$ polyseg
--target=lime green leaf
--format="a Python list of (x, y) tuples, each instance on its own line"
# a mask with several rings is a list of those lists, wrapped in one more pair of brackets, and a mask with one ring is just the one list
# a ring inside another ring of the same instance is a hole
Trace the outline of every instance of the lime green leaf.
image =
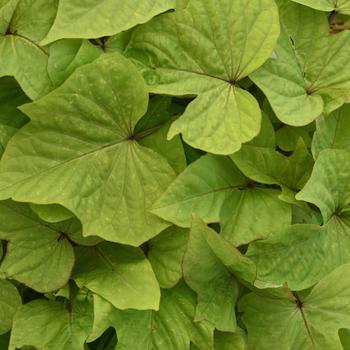
[(213, 327), (206, 322), (193, 322), (195, 312), (196, 300), (195, 294), (182, 282), (175, 287), (171, 289), (162, 290), (161, 302), (159, 311), (151, 311), (129, 310), (121, 311), (116, 309), (101, 298), (95, 300), (95, 318), (97, 314), (96, 324), (100, 324), (104, 323), (106, 327), (110, 326), (115, 327), (118, 331), (118, 344), (116, 350), (126, 349), (139, 350), (151, 349), (158, 350), (190, 350), (190, 340), (201, 349), (213, 350)]
[(129, 247), (105, 242), (93, 247), (77, 247), (75, 251), (76, 253), (76, 262), (73, 273), (73, 278), (80, 288), (85, 287), (109, 301), (116, 307), (122, 309), (132, 308), (139, 309), (158, 309), (160, 295), (159, 286), (153, 272), (150, 264), (142, 252), (139, 248)]
[(27, 205), (6, 201), (0, 203), (0, 238), (9, 241), (5, 257), (1, 264), (1, 268), (5, 273), (8, 278), (12, 278), (17, 280), (40, 292), (46, 292), (58, 289), (68, 282), (74, 263), (74, 255), (72, 246), (65, 235), (62, 231), (60, 226), (51, 226), (38, 218), (30, 209)]
[[(136, 123), (145, 112), (147, 107), (148, 97), (143, 80), (133, 65), (119, 54), (105, 54), (92, 63), (79, 68), (62, 86), (38, 101), (21, 107), (33, 120), (12, 138), (3, 157), (0, 169), (0, 197), (5, 198), (12, 196), (15, 200), (46, 204), (54, 203), (63, 205), (77, 216), (82, 222), (85, 235), (97, 235), (108, 240), (134, 245), (138, 245), (162, 231), (168, 224), (146, 211), (171, 182), (175, 175), (174, 171), (162, 157), (153, 151), (138, 145), (133, 130)], [(49, 109), (51, 118), (46, 118)]]
[[(39, 0), (37, 1), (20, 1), (14, 10), (15, 2), (9, 3), (6, 6), (14, 11), (7, 12), (6, 17), (11, 13), (11, 17), (7, 28), (2, 31), (0, 37), (0, 76), (13, 75), (21, 86), (23, 90), (30, 98), (34, 99), (39, 97), (50, 91), (51, 87), (51, 82), (47, 70), (48, 52), (37, 43), (46, 35), (56, 15), (56, 10), (57, 0)], [(40, 12), (40, 19), (38, 19), (38, 12)]]
[(17, 131), (17, 130), (27, 122), (27, 119), (25, 115), (17, 109), (18, 106), (26, 102), (28, 102), (28, 98), (26, 97), (16, 81), (12, 78), (8, 77), (2, 77), (0, 80), (0, 157), (5, 149), (9, 140)]
[(347, 301), (350, 297), (350, 265), (346, 264), (336, 269), (317, 284), (308, 296), (302, 297), (296, 293), (291, 293), (288, 298), (269, 298), (250, 294), (241, 300), (240, 308), (244, 313), (243, 320), (248, 330), (248, 349), (271, 350), (269, 349), (292, 350), (304, 349), (302, 350), (325, 349), (343, 350), (338, 333), (339, 328), (350, 328), (350, 305)]
[(316, 119), (324, 111), (328, 113), (342, 105), (350, 91), (350, 73), (348, 56), (350, 55), (350, 35), (345, 31), (337, 35), (329, 34), (327, 15), (288, 1), (281, 1), (280, 11), (282, 32), (275, 50), (275, 55), (257, 71), (249, 76), (266, 95), (278, 118), (286, 124), (297, 126), (305, 125)]
[(274, 232), (279, 230), (291, 223), (291, 206), (278, 198), (280, 191), (270, 189), (266, 189), (252, 186), (240, 191), (233, 192), (229, 198), (223, 203), (220, 215), (221, 233), (224, 237), (236, 246), (248, 243), (257, 239), (265, 238), (269, 236)]
[(293, 154), (289, 157), (285, 156), (271, 148), (266, 148), (246, 145), (237, 153), (231, 156), (237, 166), (245, 175), (253, 180), (261, 183), (270, 185), (274, 184), (279, 185), (284, 189), (288, 189), (292, 191), (296, 191), (302, 188), (309, 177), (313, 166), (313, 160), (303, 142), (300, 139)]
[(319, 10), (323, 11), (330, 12), (334, 11), (346, 14), (350, 14), (350, 1), (348, 0), (291, 0), (293, 1), (313, 8)]
[(192, 219), (192, 213), (195, 213), (207, 222), (218, 222), (221, 206), (225, 199), (229, 197), (231, 192), (244, 185), (246, 180), (233, 163), (228, 157), (218, 156), (207, 154), (188, 166), (167, 189), (159, 199), (153, 205), (151, 212), (170, 222), (182, 227), (190, 227)]
[(103, 52), (86, 40), (77, 40), (60, 40), (49, 46), (49, 54), (47, 70), (51, 80), (54, 86), (58, 86), (66, 80), (75, 70), (77, 68), (83, 65), (91, 62), (102, 54)]
[(247, 349), (246, 342), (246, 338), (245, 334), (243, 330), (239, 328), (238, 327), (235, 333), (232, 333), (215, 331), (214, 337), (215, 345), (215, 350), (245, 350)]
[(336, 213), (340, 213), (345, 206), (350, 203), (350, 184), (349, 180), (350, 172), (350, 153), (343, 150), (338, 150), (326, 149), (320, 153), (317, 159), (310, 178), (303, 189), (297, 194), (296, 198), (308, 202), (315, 204), (321, 211), (323, 219), (325, 223), (329, 220), (332, 215)]
[(312, 150), (315, 160), (321, 151), (325, 149), (350, 149), (350, 104), (345, 104), (345, 105), (328, 116), (327, 117), (323, 116), (319, 117), (316, 122), (316, 131), (313, 138), (312, 145)]
[(6, 33), (8, 27), (14, 12), (20, 0), (1, 0), (0, 3), (0, 33)]
[(60, 205), (54, 204), (45, 205), (35, 204), (31, 203), (33, 204), (30, 205), (32, 210), (43, 220), (52, 223), (56, 223), (58, 222), (67, 220), (72, 218), (73, 214), (68, 210)]
[(251, 261), (243, 256), (233, 245), (221, 238), (216, 232), (209, 228), (199, 219), (194, 219), (192, 226), (187, 250), (184, 257), (183, 266), (184, 276), (187, 283), (198, 295), (198, 302), (195, 321), (208, 320), (214, 325), (216, 329), (223, 331), (234, 331), (236, 328), (236, 320), (234, 308), (236, 300), (238, 296), (238, 286), (237, 281), (232, 274), (233, 273), (251, 282), (255, 279), (255, 266)]
[(228, 0), (208, 1), (192, 0), (185, 9), (160, 16), (135, 30), (130, 44), (128, 54), (142, 61), (144, 76), (151, 92), (181, 96), (186, 95), (198, 96), (190, 104), (183, 115), (170, 128), (168, 138), (181, 132), (185, 141), (194, 147), (218, 154), (230, 154), (238, 150), (243, 142), (249, 141), (259, 133), (261, 116), (259, 105), (252, 95), (239, 87), (238, 82), (259, 67), (270, 55), (275, 45), (279, 32), (278, 16), (275, 4), (270, 0), (258, 0), (253, 3), (247, 0), (234, 3)]
[(62, 38), (96, 38), (113, 35), (126, 30), (138, 24), (146, 22), (155, 16), (170, 9), (175, 7), (175, 0), (143, 0), (136, 2), (126, 2), (122, 0), (102, 0), (104, 1), (94, 0), (85, 1), (79, 0), (60, 0), (56, 18), (51, 30), (43, 41), (44, 45)]
[(310, 130), (310, 126), (298, 127), (293, 127), (286, 125), (284, 125), (276, 131), (276, 143), (279, 148), (284, 151), (294, 151), (297, 145), (299, 138), (301, 138), (305, 144), (305, 146), (309, 148), (311, 146), (312, 136)]
[[(67, 306), (59, 302), (43, 300), (35, 300), (19, 308), (14, 320), (10, 343), (9, 350), (13, 350), (26, 345), (33, 346), (41, 350), (83, 350), (85, 342), (92, 328), (93, 318), (93, 308), (88, 296), (80, 292), (70, 303), (72, 304)], [(49, 331), (43, 332), (44, 328)]]
[(179, 135), (170, 140), (167, 140), (167, 133), (169, 129), (170, 123), (166, 123), (160, 127), (150, 135), (140, 140), (140, 144), (154, 150), (165, 158), (172, 167), (177, 174), (181, 173), (186, 167), (186, 159), (183, 146)]
[(176, 285), (182, 277), (182, 263), (188, 240), (188, 230), (180, 228), (172, 225), (147, 243), (148, 249), (147, 256), (151, 264), (160, 286), (163, 288), (170, 288)]
[(15, 313), (22, 303), (21, 298), (16, 287), (6, 280), (0, 279), (0, 311), (1, 315), (0, 322), (0, 335), (5, 333), (11, 329), (12, 325), (13, 318)]

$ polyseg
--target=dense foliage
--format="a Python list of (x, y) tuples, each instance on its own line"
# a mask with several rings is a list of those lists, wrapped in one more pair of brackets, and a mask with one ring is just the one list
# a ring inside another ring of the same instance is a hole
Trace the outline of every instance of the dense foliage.
[(55, 350), (350, 350), (350, 49), (350, 0), (0, 0), (0, 349)]

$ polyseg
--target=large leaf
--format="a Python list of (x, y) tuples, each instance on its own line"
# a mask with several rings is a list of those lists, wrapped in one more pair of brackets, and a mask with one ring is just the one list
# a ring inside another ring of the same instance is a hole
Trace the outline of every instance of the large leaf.
[(188, 241), (188, 230), (174, 226), (171, 226), (154, 238), (150, 240), (147, 244), (148, 249), (147, 256), (151, 264), (160, 286), (163, 288), (170, 288), (176, 285), (182, 277), (183, 274), (182, 269), (182, 263)]
[(255, 267), (253, 263), (242, 255), (236, 248), (226, 241), (214, 231), (206, 226), (200, 219), (194, 219), (191, 229), (188, 246), (183, 263), (184, 276), (187, 283), (198, 295), (198, 304), (196, 310), (196, 321), (206, 319), (212, 323), (216, 329), (223, 331), (233, 331), (236, 329), (235, 304), (238, 294), (238, 287), (237, 280), (232, 274), (236, 275), (251, 282), (255, 279)]
[(6, 280), (0, 279), (0, 312), (1, 316), (0, 321), (0, 335), (5, 333), (12, 328), (12, 323), (14, 315), (22, 303), (21, 298), (16, 287)]
[(207, 154), (188, 166), (176, 179), (153, 205), (152, 212), (164, 219), (182, 227), (190, 227), (192, 219), (192, 214), (195, 213), (207, 222), (215, 222), (219, 221), (221, 206), (225, 199), (229, 197), (231, 193), (244, 185), (246, 180), (234, 164), (229, 158)]
[(277, 287), (287, 285), (293, 290), (302, 290), (312, 286), (316, 283), (323, 277), (341, 265), (350, 262), (350, 222), (348, 217), (343, 216), (341, 217), (334, 217), (329, 221), (325, 227), (307, 224), (295, 225), (288, 227), (264, 241), (252, 243), (248, 248), (247, 256), (255, 262), (257, 266), (257, 277), (255, 284), (258, 288)]
[(293, 1), (313, 8), (318, 10), (330, 12), (334, 11), (346, 14), (350, 14), (350, 1), (348, 0), (291, 0)]
[(350, 328), (350, 305), (348, 301), (350, 297), (350, 265), (346, 264), (335, 270), (316, 285), (308, 296), (302, 297), (296, 293), (290, 294), (287, 298), (275, 297), (264, 297), (250, 294), (242, 299), (240, 307), (244, 313), (243, 320), (248, 329), (248, 345), (251, 350), (266, 350), (274, 349), (285, 350), (302, 350), (326, 349), (343, 350), (338, 333), (339, 328)]
[(315, 204), (321, 211), (324, 222), (326, 223), (333, 214), (340, 214), (343, 208), (350, 203), (350, 184), (349, 180), (350, 174), (350, 153), (344, 150), (340, 150), (326, 149), (320, 153), (317, 159), (310, 178), (304, 188), (297, 194), (296, 198), (302, 200)]
[(129, 48), (129, 53), (143, 62), (143, 71), (151, 92), (181, 96), (186, 95), (198, 96), (187, 108), (182, 117), (173, 123), (169, 132), (169, 138), (181, 132), (184, 140), (192, 146), (217, 154), (230, 154), (238, 150), (243, 142), (247, 142), (257, 135), (260, 129), (261, 112), (257, 102), (251, 94), (239, 87), (238, 82), (259, 67), (270, 55), (279, 34), (278, 14), (273, 0), (257, 0), (253, 2), (248, 0), (237, 1), (225, 0), (213, 1), (192, 0), (185, 9), (160, 16), (135, 30)]
[(117, 54), (105, 54), (92, 63), (79, 68), (62, 86), (38, 101), (21, 107), (24, 112), (29, 115), (32, 121), (23, 128), (11, 140), (3, 157), (0, 169), (0, 198), (11, 197), (19, 201), (28, 201), (42, 204), (59, 203), (71, 211), (81, 220), (86, 235), (98, 235), (105, 239), (117, 242), (138, 245), (159, 233), (167, 224), (146, 211), (171, 182), (175, 174), (172, 169), (162, 157), (153, 151), (138, 145), (133, 130), (136, 123), (146, 111), (148, 98), (144, 82), (134, 66), (124, 58)]
[(87, 295), (80, 293), (70, 302), (70, 306), (60, 302), (43, 300), (35, 300), (19, 308), (14, 320), (10, 343), (9, 350), (13, 350), (26, 345), (33, 346), (41, 350), (83, 350), (85, 342), (92, 328), (93, 320), (93, 308)]
[(146, 22), (156, 15), (175, 7), (175, 0), (140, 0), (136, 1), (110, 0), (90, 0), (86, 1), (78, 0), (60, 0), (58, 9), (54, 24), (43, 42), (47, 44), (53, 41), (64, 38), (96, 38), (113, 35), (126, 30), (138, 24)]
[(58, 289), (66, 284), (69, 280), (74, 263), (74, 254), (73, 249), (66, 235), (62, 225), (51, 226), (40, 219), (31, 211), (28, 205), (6, 201), (0, 203), (0, 239), (9, 240), (5, 257), (1, 264), (1, 268), (8, 278), (13, 278), (40, 292), (46, 292)]
[(312, 150), (315, 160), (321, 151), (328, 148), (335, 149), (345, 149), (349, 150), (350, 146), (350, 104), (345, 104), (345, 105), (332, 113), (328, 116), (322, 116), (316, 120), (316, 124), (317, 126), (314, 135), (312, 143)]
[(105, 242), (93, 247), (76, 247), (76, 262), (73, 274), (73, 278), (79, 287), (85, 287), (109, 301), (116, 307), (120, 309), (134, 308), (137, 309), (158, 309), (159, 305), (160, 292), (159, 287), (151, 266), (140, 249), (138, 248), (122, 246)]
[(101, 298), (94, 298), (95, 322), (96, 325), (104, 324), (105, 328), (110, 326), (115, 327), (118, 331), (118, 341), (117, 350), (143, 350), (147, 349), (162, 350), (190, 350), (190, 340), (200, 348), (198, 349), (213, 350), (213, 327), (209, 325), (206, 321), (200, 322), (194, 322), (194, 318), (196, 301), (195, 295), (184, 283), (180, 283), (175, 287), (171, 289), (162, 290), (161, 302), (159, 311), (149, 311), (129, 310), (121, 311), (116, 309)]
[(281, 1), (280, 11), (282, 27), (282, 32), (275, 50), (275, 55), (257, 71), (250, 75), (251, 79), (263, 90), (278, 118), (285, 123), (295, 126), (305, 125), (316, 119), (323, 112), (329, 113), (344, 103), (350, 91), (350, 64), (348, 58), (350, 54), (350, 33), (346, 31), (335, 35), (329, 33), (328, 23), (326, 14), (308, 8), (288, 1)]

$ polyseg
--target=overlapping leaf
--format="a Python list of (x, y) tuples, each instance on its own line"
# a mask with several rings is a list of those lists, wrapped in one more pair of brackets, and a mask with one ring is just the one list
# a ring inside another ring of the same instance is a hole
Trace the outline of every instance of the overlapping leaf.
[[(174, 176), (174, 171), (162, 157), (153, 151), (138, 145), (133, 130), (136, 123), (146, 111), (148, 99), (144, 83), (133, 65), (117, 54), (108, 54), (79, 69), (58, 89), (36, 102), (20, 108), (33, 119), (11, 141), (6, 150), (0, 168), (0, 197), (5, 198), (11, 197), (16, 200), (33, 202), (41, 204), (58, 203), (64, 205), (82, 220), (85, 234), (96, 235), (111, 241), (138, 245), (160, 232), (167, 224), (145, 211), (170, 183)], [(49, 110), (50, 118), (46, 118)]]
[(8, 281), (0, 279), (0, 311), (1, 315), (0, 322), (0, 335), (5, 333), (12, 328), (12, 323), (14, 315), (22, 303), (21, 298), (15, 286)]
[(85, 287), (112, 303), (116, 308), (123, 309), (133, 308), (142, 310), (147, 309), (158, 309), (159, 305), (160, 292), (158, 284), (150, 264), (145, 257), (139, 248), (121, 246), (114, 244), (105, 242), (93, 247), (80, 247), (75, 250), (77, 259), (72, 277), (80, 288)]
[(1, 264), (1, 269), (5, 274), (9, 278), (15, 279), (23, 283), (40, 292), (46, 292), (58, 289), (66, 284), (69, 280), (74, 263), (74, 254), (72, 246), (66, 235), (66, 224), (49, 225), (37, 217), (30, 209), (27, 205), (16, 203), (10, 201), (0, 202), (0, 238), (9, 241), (5, 257)]
[(43, 41), (46, 44), (64, 38), (96, 38), (113, 35), (126, 30), (140, 23), (146, 22), (155, 16), (159, 14), (175, 7), (175, 0), (139, 0), (141, 1), (105, 0), (101, 1), (97, 0), (81, 1), (83, 0), (60, 0), (56, 17), (51, 29)]
[(350, 14), (350, 1), (348, 0), (291, 0), (293, 1), (313, 8), (318, 10), (330, 12), (334, 11), (346, 14)]
[(17, 348), (21, 348), (26, 345), (36, 347), (37, 349), (48, 350), (56, 349), (59, 350), (80, 350), (84, 348), (84, 344), (92, 328), (93, 322), (93, 307), (87, 294), (80, 293), (69, 302), (72, 304), (66, 305), (62, 302), (43, 300), (35, 300), (19, 308), (14, 320), (13, 329), (11, 335), (9, 350), (14, 350)]
[(349, 263), (335, 270), (316, 285), (308, 296), (303, 297), (295, 293), (283, 298), (279, 297), (263, 297), (251, 294), (243, 298), (240, 307), (244, 314), (243, 320), (248, 329), (248, 343), (249, 349), (264, 350), (277, 348), (281, 350), (318, 349), (326, 349), (343, 350), (338, 334), (339, 328), (350, 328), (349, 303), (345, 301), (350, 299), (349, 289), (350, 277)]
[(106, 328), (111, 326), (118, 329), (119, 339), (118, 345), (116, 349), (137, 350), (151, 349), (158, 350), (190, 350), (190, 341), (200, 348), (208, 350), (213, 349), (213, 327), (209, 325), (206, 321), (200, 322), (193, 322), (195, 310), (196, 300), (194, 293), (183, 283), (179, 283), (175, 288), (163, 290), (160, 307), (159, 311), (145, 311), (129, 310), (121, 311), (114, 308), (104, 300), (99, 298), (94, 298), (95, 303), (94, 307), (96, 324), (100, 325), (104, 324)]
[(195, 95), (199, 96), (187, 107), (185, 113), (172, 126), (169, 132), (169, 138), (181, 132), (184, 140), (194, 147), (219, 154), (229, 154), (238, 150), (243, 142), (249, 141), (259, 133), (261, 114), (257, 102), (252, 95), (238, 86), (237, 82), (258, 68), (270, 55), (279, 33), (276, 7), (273, 1), (268, 0), (244, 1), (208, 1), (192, 0), (185, 9), (160, 16), (134, 31), (128, 53), (144, 63), (144, 74), (151, 92), (181, 96), (186, 95)]
[(277, 116), (282, 122), (295, 126), (306, 125), (324, 113), (328, 113), (339, 107), (345, 102), (350, 90), (350, 66), (348, 58), (350, 54), (350, 32), (346, 31), (334, 35), (329, 33), (328, 22), (326, 14), (318, 12), (304, 6), (283, 0), (279, 0), (282, 32), (272, 58), (257, 71), (250, 75), (251, 79), (259, 86), (266, 95)]
[(183, 263), (184, 276), (187, 283), (198, 295), (198, 304), (196, 310), (196, 320), (199, 321), (205, 319), (209, 320), (218, 330), (225, 331), (235, 331), (236, 327), (236, 321), (234, 309), (239, 290), (237, 280), (234, 275), (252, 283), (255, 278), (255, 266), (253, 262), (246, 258), (231, 244), (205, 225), (200, 219), (195, 218), (191, 228), (188, 246)]

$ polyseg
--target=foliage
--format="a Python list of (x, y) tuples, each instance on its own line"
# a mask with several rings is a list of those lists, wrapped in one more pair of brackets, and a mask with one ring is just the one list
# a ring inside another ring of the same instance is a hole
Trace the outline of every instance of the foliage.
[(350, 350), (350, 30), (350, 0), (0, 0), (0, 349), (47, 350), (309, 350)]

